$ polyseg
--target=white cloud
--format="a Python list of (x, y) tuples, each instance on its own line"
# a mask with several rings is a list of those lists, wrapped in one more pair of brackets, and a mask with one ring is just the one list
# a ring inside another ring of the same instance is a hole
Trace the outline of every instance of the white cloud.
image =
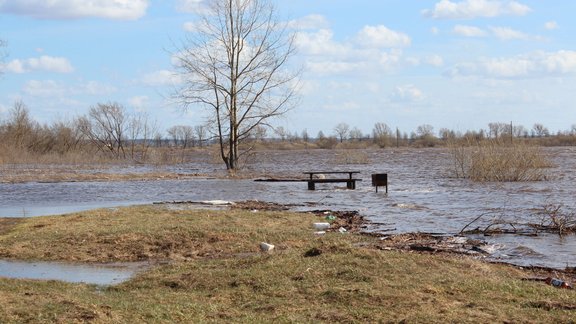
[(444, 65), (444, 61), (442, 57), (439, 55), (431, 55), (426, 57), (425, 58), (425, 62), (430, 65), (437, 67)]
[(413, 85), (409, 84), (407, 85), (399, 86), (394, 89), (390, 97), (391, 100), (395, 102), (415, 102), (423, 100), (425, 97), (422, 91)]
[(198, 14), (201, 13), (205, 13), (208, 9), (204, 0), (178, 0), (177, 6), (177, 10), (181, 12), (190, 13), (194, 13)]
[[(444, 65), (444, 60), (441, 55), (433, 54), (432, 55), (428, 55), (420, 57), (407, 57), (403, 59), (404, 62), (414, 67), (424, 65), (424, 64), (436, 67), (439, 67)], [(398, 53), (398, 59), (401, 59), (400, 54), (402, 53)]]
[(331, 61), (323, 61), (319, 62), (311, 61), (306, 64), (307, 71), (316, 74), (340, 74), (357, 71), (363, 68), (363, 64), (358, 62)]
[(559, 28), (559, 26), (556, 21), (549, 21), (544, 24), (544, 28), (548, 30), (554, 30)]
[(103, 84), (96, 81), (91, 81), (78, 84), (73, 87), (67, 85), (63, 83), (52, 80), (29, 80), (24, 86), (22, 90), (25, 94), (36, 97), (62, 97), (76, 95), (106, 95), (114, 92), (117, 90), (112, 86)]
[(148, 106), (150, 99), (149, 97), (144, 95), (145, 96), (136, 96), (128, 99), (128, 103), (136, 110), (134, 111), (140, 112), (145, 111)]
[(193, 33), (199, 31), (200, 29), (200, 25), (197, 23), (199, 22), (187, 22), (183, 24), (183, 30), (187, 32)]
[(555, 52), (539, 52), (507, 58), (487, 58), (481, 59), (475, 62), (468, 62), (457, 64), (445, 74), (450, 77), (477, 77), (503, 79), (516, 78), (531, 78), (542, 77), (563, 76), (576, 74), (576, 51), (569, 51), (564, 50)]
[(505, 27), (490, 27), (490, 29), (494, 36), (501, 40), (505, 41), (510, 40), (526, 40), (534, 38), (529, 35), (511, 28)]
[(312, 14), (314, 15), (309, 15), (299, 19), (293, 20), (288, 23), (288, 27), (300, 30), (324, 29), (329, 27), (329, 22), (324, 16), (316, 14)]
[(305, 61), (307, 72), (323, 74), (342, 74), (346, 73), (363, 74), (376, 71), (388, 71), (402, 64), (409, 63), (399, 48), (410, 45), (410, 39), (407, 35), (393, 31), (383, 26), (377, 26), (373, 27), (367, 26), (357, 33), (355, 37), (340, 42), (333, 40), (333, 32), (328, 29), (322, 29), (312, 32), (301, 32), (297, 34), (296, 44)]
[(30, 80), (24, 85), (23, 92), (28, 95), (38, 97), (46, 97), (51, 96), (55, 97), (64, 96), (66, 93), (66, 87), (62, 84), (52, 80), (46, 80), (42, 81), (34, 80)]
[(466, 37), (485, 37), (491, 35), (503, 41), (516, 40), (539, 40), (542, 38), (538, 36), (533, 36), (511, 28), (507, 27), (488, 27), (488, 31), (474, 26), (462, 25), (457, 25), (453, 27), (453, 32), (458, 35)]
[(457, 25), (453, 27), (453, 32), (458, 35), (468, 37), (483, 37), (487, 35), (486, 31), (480, 28), (473, 26), (461, 25)]
[(70, 19), (90, 17), (94, 17), (125, 20), (132, 20), (140, 18), (145, 15), (147, 8), (149, 4), (149, 0), (93, 0), (89, 1), (79, 0), (22, 0), (18, 1), (0, 0), (0, 12), (30, 16), (43, 19)]
[(357, 42), (362, 45), (366, 47), (373, 48), (396, 48), (408, 46), (410, 45), (411, 41), (410, 37), (403, 33), (394, 31), (382, 25), (376, 26), (365, 26), (358, 34), (356, 38)]
[(160, 70), (144, 75), (141, 81), (143, 84), (151, 86), (165, 86), (176, 85), (182, 83), (181, 79), (175, 72), (167, 70)]
[(326, 29), (322, 29), (315, 32), (307, 33), (309, 32), (302, 32), (297, 34), (296, 41), (296, 46), (300, 49), (302, 53), (310, 55), (317, 55), (340, 56), (344, 55), (350, 51), (350, 48), (342, 44), (333, 41), (333, 31)]
[(70, 73), (74, 71), (74, 69), (70, 63), (66, 58), (46, 56), (42, 56), (38, 58), (31, 58), (22, 60), (18, 59), (10, 61), (3, 66), (2, 70), (6, 72), (17, 73), (25, 73), (29, 72), (40, 71), (62, 73)]
[(422, 11), (422, 14), (427, 17), (435, 19), (460, 19), (491, 18), (506, 15), (520, 16), (525, 15), (531, 11), (529, 7), (516, 1), (504, 0), (466, 0), (458, 2), (453, 2), (449, 0), (442, 0), (434, 5), (434, 9), (427, 9)]
[(317, 93), (323, 89), (323, 85), (321, 82), (313, 80), (301, 80), (300, 83), (300, 87), (297, 88), (300, 95), (313, 95)]
[(118, 90), (113, 86), (106, 84), (101, 83), (97, 81), (89, 81), (84, 83), (79, 84), (76, 88), (71, 89), (71, 93), (83, 94), (94, 95), (101, 95), (110, 94)]
[(393, 50), (389, 52), (381, 52), (379, 56), (380, 56), (378, 61), (381, 67), (386, 68), (393, 67), (391, 66), (396, 66), (401, 63), (403, 52), (399, 50)]

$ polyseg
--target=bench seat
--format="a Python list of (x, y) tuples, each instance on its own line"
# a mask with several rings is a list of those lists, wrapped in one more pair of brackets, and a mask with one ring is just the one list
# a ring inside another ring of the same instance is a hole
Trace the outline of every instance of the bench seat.
[(352, 178), (327, 178), (323, 179), (310, 179), (306, 180), (308, 183), (308, 189), (311, 190), (315, 190), (315, 184), (318, 183), (346, 183), (348, 189), (355, 189), (356, 185), (355, 186), (356, 181), (362, 181), (362, 179)]

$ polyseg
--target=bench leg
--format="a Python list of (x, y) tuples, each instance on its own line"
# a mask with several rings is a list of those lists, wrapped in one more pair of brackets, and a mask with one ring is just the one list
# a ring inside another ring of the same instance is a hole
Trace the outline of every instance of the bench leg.
[(347, 184), (347, 189), (355, 189), (355, 181), (348, 181)]
[(309, 181), (308, 184), (308, 190), (315, 190), (315, 183), (313, 181)]

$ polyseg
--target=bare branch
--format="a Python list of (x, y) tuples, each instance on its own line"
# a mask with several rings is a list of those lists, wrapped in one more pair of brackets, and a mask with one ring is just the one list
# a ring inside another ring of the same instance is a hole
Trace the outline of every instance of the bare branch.
[(298, 74), (287, 69), (288, 60), (295, 54), (294, 36), (289, 33), (285, 24), (279, 22), (276, 16), (276, 10), (271, 0), (232, 0), (222, 1), (212, 0), (209, 4), (210, 11), (199, 18), (197, 31), (184, 41), (176, 55), (177, 67), (187, 82), (177, 91), (176, 96), (185, 108), (195, 106), (202, 106), (213, 113), (212, 132), (217, 135), (220, 145), (221, 156), (228, 169), (235, 169), (240, 155), (239, 150), (240, 142), (249, 137), (250, 132), (267, 120), (281, 115), (287, 112), (296, 96), (294, 85)]

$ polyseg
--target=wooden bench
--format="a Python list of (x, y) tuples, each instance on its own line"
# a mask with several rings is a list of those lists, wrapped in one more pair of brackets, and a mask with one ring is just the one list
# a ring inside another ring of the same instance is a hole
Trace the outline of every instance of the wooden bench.
[[(327, 171), (321, 172), (305, 172), (303, 173), (309, 175), (309, 179), (305, 180), (308, 182), (308, 190), (315, 190), (315, 183), (346, 183), (348, 189), (356, 189), (356, 181), (361, 181), (361, 179), (353, 178), (353, 174), (361, 173), (358, 171)], [(327, 174), (348, 174), (348, 178), (314, 178), (315, 174), (317, 176), (321, 175), (325, 175)]]

